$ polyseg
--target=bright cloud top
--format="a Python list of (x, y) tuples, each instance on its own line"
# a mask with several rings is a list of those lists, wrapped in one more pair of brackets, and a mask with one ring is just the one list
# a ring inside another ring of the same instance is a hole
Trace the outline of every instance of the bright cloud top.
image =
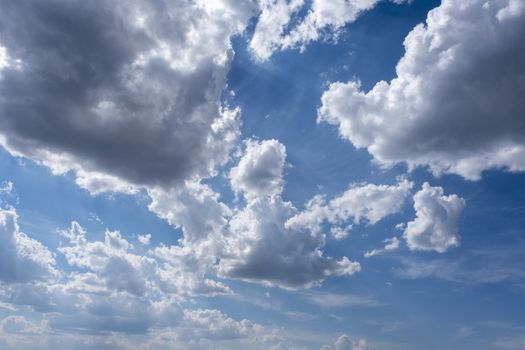
[[(305, 0), (263, 0), (260, 5), (261, 10), (253, 37), (250, 42), (250, 48), (258, 60), (268, 60), (274, 52), (288, 49), (299, 48), (304, 51), (306, 44), (326, 38), (337, 38), (339, 31), (348, 23), (355, 21), (362, 12), (372, 9), (381, 0), (333, 0), (329, 1), (319, 0), (313, 0), (309, 5), (307, 13), (303, 18), (297, 18), (298, 11), (305, 9)], [(397, 4), (406, 0), (392, 0)]]
[(390, 82), (380, 81), (368, 92), (362, 91), (359, 81), (332, 84), (322, 97), (322, 104), (318, 113), (318, 121), (338, 126), (340, 134), (358, 148), (366, 148), (379, 165), (390, 166), (399, 162), (406, 162), (410, 168), (417, 166), (428, 166), (434, 174), (455, 173), (472, 180), (480, 179), (482, 171), (493, 168), (505, 168), (511, 171), (525, 171), (525, 104), (522, 96), (525, 92), (525, 45), (521, 35), (525, 29), (525, 4), (519, 1), (505, 0), (490, 1), (474, 0), (444, 0), (442, 5), (428, 13), (427, 23), (416, 26), (405, 39), (405, 54), (396, 67), (397, 77)]
[(459, 245), (458, 220), (466, 205), (464, 200), (456, 195), (445, 196), (443, 188), (439, 187), (432, 187), (428, 183), (424, 183), (422, 189), (414, 195), (414, 208), (416, 212), (416, 218), (412, 221), (408, 223), (404, 232), (408, 247), (412, 250), (424, 250), (428, 251), (432, 250), (442, 253), (451, 248)]

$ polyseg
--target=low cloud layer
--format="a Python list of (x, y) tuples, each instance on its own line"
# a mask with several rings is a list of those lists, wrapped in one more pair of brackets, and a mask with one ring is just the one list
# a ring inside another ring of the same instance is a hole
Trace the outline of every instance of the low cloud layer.
[(333, 346), (327, 345), (323, 346), (321, 350), (368, 350), (372, 348), (366, 339), (361, 339), (353, 341), (345, 334), (342, 334), (336, 341)]
[[(141, 346), (145, 348), (164, 349), (176, 347), (182, 349), (197, 349), (208, 348), (213, 344), (222, 344), (228, 348), (237, 349), (249, 347), (264, 349), (279, 345), (281, 341), (277, 330), (264, 327), (246, 319), (236, 320), (218, 310), (187, 308), (184, 304), (186, 296), (199, 294), (203, 290), (194, 282), (200, 279), (194, 275), (190, 277), (177, 265), (154, 250), (145, 251), (138, 249), (117, 231), (106, 231), (102, 240), (91, 240), (92, 235), (76, 222), (58, 233), (63, 239), (56, 252), (66, 259), (67, 268), (56, 266), (54, 254), (40, 242), (18, 231), (16, 209), (0, 210), (1, 233), (0, 248), (2, 262), (0, 270), (0, 307), (12, 311), (24, 309), (24, 316), (15, 314), (0, 319), (0, 346), (4, 349), (33, 349), (37, 343), (44, 349), (61, 348), (70, 343), (72, 347), (84, 349), (110, 348), (131, 349)], [(147, 333), (148, 338), (137, 337)], [(205, 276), (200, 276), (201, 281), (206, 281)]]
[(415, 27), (405, 39), (405, 53), (396, 68), (397, 77), (390, 82), (380, 81), (368, 92), (362, 90), (359, 81), (333, 83), (322, 97), (322, 105), (318, 112), (318, 121), (337, 125), (341, 136), (358, 148), (366, 148), (378, 164), (388, 167), (402, 161), (410, 167), (427, 166), (434, 174), (455, 173), (472, 180), (479, 179), (484, 169), (503, 168), (512, 171), (525, 171), (525, 103), (522, 97), (525, 92), (525, 44), (521, 37), (525, 27), (525, 5), (522, 1), (508, 0), (487, 1), (479, 0), (444, 0), (440, 6), (429, 13), (426, 22)]

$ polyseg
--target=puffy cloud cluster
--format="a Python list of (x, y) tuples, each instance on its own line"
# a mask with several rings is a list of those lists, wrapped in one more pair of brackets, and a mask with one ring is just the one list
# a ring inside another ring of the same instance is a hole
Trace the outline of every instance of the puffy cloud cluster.
[(340, 134), (358, 148), (366, 148), (378, 164), (388, 166), (405, 161), (411, 169), (416, 166), (428, 166), (434, 174), (455, 173), (472, 180), (479, 179), (484, 169), (505, 168), (511, 171), (525, 171), (525, 103), (522, 97), (525, 92), (525, 42), (521, 39), (525, 28), (525, 5), (522, 1), (506, 0), (444, 0), (440, 6), (429, 12), (426, 22), (415, 27), (405, 39), (405, 53), (396, 68), (397, 76), (391, 82), (380, 81), (368, 92), (363, 91), (358, 81), (332, 83), (322, 97), (322, 105), (318, 112), (318, 121), (338, 125)]
[(2, 34), (0, 41), (0, 142), (11, 154), (26, 157), (47, 165), (57, 174), (73, 170), (76, 174), (78, 184), (94, 193), (109, 191), (134, 192), (137, 185), (164, 186), (179, 184), (190, 178), (209, 176), (216, 165), (225, 162), (238, 134), (238, 110), (221, 105), (220, 100), (232, 55), (230, 36), (243, 31), (248, 19), (254, 14), (255, 4), (250, 1), (193, 1), (171, 0), (147, 2), (79, 1), (52, 0), (45, 3), (10, 0), (3, 2), (0, 23)]
[[(271, 286), (294, 289), (318, 285), (329, 276), (350, 275), (360, 270), (359, 263), (350, 261), (347, 257), (337, 258), (324, 256), (322, 249), (325, 243), (325, 236), (319, 230), (313, 231), (306, 227), (296, 229), (286, 228), (286, 221), (299, 213), (293, 204), (282, 199), (283, 175), (286, 153), (285, 146), (274, 140), (256, 141), (250, 140), (245, 142), (245, 149), (237, 164), (229, 173), (233, 189), (244, 196), (245, 200), (240, 208), (231, 209), (220, 201), (219, 195), (208, 186), (201, 183), (187, 183), (185, 188), (168, 191), (149, 191), (153, 201), (149, 208), (172, 224), (182, 228), (183, 235), (177, 246), (163, 246), (152, 249), (155, 255), (186, 271), (199, 271), (198, 277), (211, 272), (223, 278), (239, 279)], [(211, 290), (217, 291), (221, 288), (217, 281), (210, 281), (204, 283)]]
[(247, 201), (246, 207), (236, 211), (229, 222), (219, 269), (219, 275), (292, 289), (317, 285), (330, 276), (352, 275), (360, 270), (359, 263), (350, 261), (346, 256), (340, 259), (324, 256), (321, 249), (324, 244), (324, 234), (306, 229), (291, 229), (285, 226), (286, 221), (297, 214), (297, 210), (292, 204), (281, 199), (283, 169), (286, 153), (284, 146), (274, 140), (258, 142), (247, 141), (245, 151), (238, 164), (230, 173), (230, 179), (235, 190), (242, 191)]
[[(185, 296), (197, 295), (200, 291), (191, 281), (206, 281), (204, 276), (188, 278), (185, 271), (153, 250), (141, 253), (117, 231), (106, 231), (102, 240), (89, 240), (87, 231), (74, 221), (69, 229), (60, 231), (60, 235), (68, 240), (57, 248), (58, 252), (64, 256), (68, 266), (59, 272), (52, 253), (39, 242), (20, 232), (16, 223), (17, 217), (14, 209), (0, 211), (3, 238), (0, 242), (1, 259), (9, 259), (1, 263), (0, 306), (13, 312), (10, 316), (0, 319), (0, 347), (8, 349), (32, 349), (38, 343), (43, 349), (62, 348), (66, 343), (76, 348), (89, 349), (105, 348), (110, 349), (132, 349), (138, 346), (157, 349), (172, 348), (189, 349), (208, 348), (213, 344), (236, 342), (227, 348), (238, 349), (239, 344), (252, 344), (254, 349), (263, 349), (280, 343), (281, 339), (273, 329), (269, 329), (245, 319), (238, 321), (217, 310), (201, 309), (187, 309), (184, 305)], [(15, 313), (19, 307), (27, 307), (23, 317)], [(139, 338), (135, 336), (146, 333), (150, 336)], [(126, 340), (117, 334), (127, 334)]]
[(324, 222), (326, 222), (331, 225), (331, 232), (335, 238), (340, 239), (346, 237), (353, 223), (359, 224), (363, 220), (370, 224), (375, 224), (386, 216), (394, 214), (401, 211), (403, 203), (409, 194), (413, 184), (405, 179), (394, 185), (376, 185), (372, 184), (358, 185), (353, 186), (342, 194), (332, 199), (328, 203), (323, 196), (316, 196), (308, 203), (305, 210), (291, 218), (286, 223), (286, 227), (293, 229), (302, 229), (307, 228), (313, 231), (320, 231)]
[(327, 277), (334, 276), (351, 275), (361, 270), (360, 263), (350, 261), (346, 256), (340, 259), (324, 256), (321, 249), (324, 244), (324, 235), (306, 230), (292, 230), (285, 227), (286, 221), (297, 213), (296, 208), (289, 202), (284, 201), (278, 196), (255, 199), (233, 217), (229, 224), (230, 234), (227, 238), (226, 250), (221, 260), (219, 274), (226, 276), (261, 283), (267, 285), (293, 289), (318, 285)]
[(432, 187), (428, 183), (424, 183), (421, 190), (414, 195), (414, 208), (416, 212), (416, 218), (412, 221), (408, 222), (404, 232), (404, 236), (407, 242), (408, 247), (412, 250), (434, 251), (442, 253), (451, 248), (459, 245), (458, 222), (460, 216), (466, 205), (464, 199), (454, 194), (445, 196), (442, 187)]

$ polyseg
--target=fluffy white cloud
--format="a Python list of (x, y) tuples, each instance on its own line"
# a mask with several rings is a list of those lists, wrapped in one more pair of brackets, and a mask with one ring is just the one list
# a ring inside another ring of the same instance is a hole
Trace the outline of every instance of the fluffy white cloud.
[(379, 249), (374, 249), (370, 251), (368, 251), (363, 255), (367, 258), (368, 258), (382, 254), (386, 252), (394, 251), (400, 248), (400, 240), (396, 237), (391, 237), (393, 238), (388, 238), (383, 241), (383, 243), (385, 243), (384, 247)]
[(346, 256), (340, 259), (324, 256), (321, 249), (324, 244), (324, 235), (306, 230), (293, 230), (285, 227), (285, 222), (297, 213), (296, 208), (289, 202), (285, 202), (278, 196), (270, 196), (263, 198), (258, 198), (249, 202), (246, 208), (236, 213), (230, 221), (225, 251), (220, 262), (220, 275), (285, 288), (294, 289), (319, 285), (326, 277), (333, 276), (351, 275), (361, 270), (360, 263), (350, 261)]
[(137, 238), (140, 244), (145, 245), (145, 246), (150, 245), (151, 239), (151, 234), (146, 234), (142, 235), (138, 235), (138, 238)]
[(64, 255), (71, 266), (88, 269), (90, 273), (78, 275), (75, 280), (89, 286), (89, 290), (126, 292), (138, 297), (154, 298), (157, 294), (175, 298), (185, 295), (212, 295), (230, 293), (229, 288), (219, 282), (206, 278), (206, 268), (213, 264), (215, 260), (214, 255), (206, 256), (211, 250), (204, 250), (197, 252), (191, 251), (191, 247), (178, 246), (168, 247), (163, 245), (156, 247), (146, 255), (135, 253), (133, 245), (123, 238), (120, 232), (106, 230), (103, 241), (87, 241), (86, 232), (78, 223), (72, 222), (71, 228), (61, 233), (69, 239), (69, 245), (59, 247), (58, 250)]
[(300, 9), (304, 4), (304, 0), (261, 0), (260, 5), (261, 12), (258, 19), (254, 33), (249, 45), (257, 58), (262, 60), (267, 59), (271, 56), (273, 52), (280, 49), (282, 39), (285, 29), (292, 18), (292, 15)]
[(246, 141), (246, 148), (237, 166), (230, 171), (231, 187), (236, 191), (242, 191), (246, 198), (246, 206), (234, 212), (223, 235), (218, 272), (220, 276), (245, 280), (271, 286), (293, 289), (319, 285), (326, 277), (333, 276), (350, 275), (360, 270), (359, 263), (350, 261), (346, 256), (340, 259), (323, 256), (324, 235), (317, 231), (310, 231), (307, 227), (290, 229), (284, 225), (289, 219), (297, 214), (297, 210), (292, 203), (284, 201), (280, 195), (283, 189), (283, 168), (285, 163), (286, 151), (285, 146), (274, 140), (259, 141)]
[(432, 187), (428, 183), (424, 183), (421, 190), (414, 195), (414, 208), (416, 212), (416, 218), (412, 221), (407, 223), (404, 234), (408, 247), (412, 250), (419, 250), (434, 251), (442, 253), (451, 248), (459, 245), (458, 222), (460, 216), (465, 207), (465, 200), (455, 194), (444, 196), (442, 187)]
[(406, 180), (403, 180), (395, 185), (376, 185), (372, 184), (360, 185), (355, 185), (340, 195), (327, 202), (323, 196), (316, 196), (308, 203), (305, 210), (291, 218), (286, 223), (286, 227), (295, 230), (307, 228), (314, 231), (320, 231), (322, 225), (325, 221), (331, 225), (333, 225), (331, 231), (335, 238), (345, 238), (351, 227), (352, 223), (359, 223), (363, 220), (370, 224), (374, 224), (386, 216), (399, 212), (412, 187), (412, 183)]
[(184, 187), (174, 188), (168, 190), (161, 188), (156, 188), (150, 189), (148, 193), (152, 200), (149, 206), (150, 210), (175, 227), (181, 227), (183, 231), (183, 243), (196, 242), (208, 239), (210, 235), (220, 232), (227, 223), (227, 218), (231, 215), (231, 211), (229, 207), (220, 201), (220, 196), (208, 186), (199, 182), (187, 182)]
[(231, 169), (230, 174), (231, 187), (236, 192), (241, 192), (248, 198), (252, 198), (270, 195), (280, 194), (283, 189), (283, 169), (285, 164), (286, 150), (284, 146), (275, 140), (265, 140), (260, 142), (252, 140), (248, 140), (245, 144), (246, 148), (244, 154), (237, 165)]
[(318, 112), (318, 121), (338, 125), (341, 136), (358, 148), (366, 148), (379, 164), (387, 166), (406, 161), (410, 168), (427, 165), (435, 174), (456, 173), (470, 179), (478, 179), (484, 169), (505, 168), (512, 171), (525, 171), (525, 103), (522, 97), (525, 92), (525, 45), (521, 34), (525, 29), (525, 6), (522, 1), (506, 0), (444, 0), (440, 6), (428, 13), (426, 24), (417, 25), (405, 39), (405, 54), (396, 67), (397, 77), (388, 83), (384, 81), (379, 82), (368, 92), (361, 91), (360, 82), (332, 83), (322, 98), (322, 105)]
[(25, 233), (21, 232), (17, 221), (18, 216), (14, 208), (0, 209), (0, 280), (4, 283), (22, 283), (41, 280), (53, 279), (58, 277), (58, 272), (55, 268), (55, 260), (53, 254), (43, 245), (38, 241), (29, 237)]
[(182, 228), (183, 236), (175, 246), (162, 246), (152, 249), (152, 255), (177, 267), (178, 272), (195, 293), (206, 294), (226, 293), (230, 290), (217, 281), (204, 278), (209, 273), (224, 278), (240, 279), (256, 283), (292, 289), (315, 286), (330, 276), (350, 275), (360, 270), (360, 265), (344, 257), (340, 259), (323, 256), (324, 236), (320, 231), (311, 232), (307, 227), (295, 229), (285, 227), (286, 221), (298, 213), (292, 203), (284, 201), (280, 196), (283, 186), (283, 170), (286, 154), (285, 146), (274, 140), (256, 141), (250, 140), (245, 143), (246, 147), (237, 165), (229, 172), (233, 190), (244, 193), (247, 202), (241, 208), (231, 209), (220, 201), (219, 196), (208, 186), (201, 183), (187, 183), (185, 187), (168, 191), (160, 189), (149, 190), (149, 195), (153, 200), (149, 209), (172, 224)]
[(219, 340), (252, 337), (258, 333), (262, 333), (263, 327), (245, 319), (240, 321), (236, 321), (228, 317), (218, 310), (208, 310), (198, 309), (196, 310), (185, 310), (184, 315), (184, 320), (193, 326), (190, 331), (182, 335), (182, 340), (207, 339), (218, 341)]
[[(110, 191), (135, 192), (136, 185), (163, 186), (179, 184), (190, 178), (209, 176), (216, 165), (225, 162), (238, 134), (238, 110), (222, 106), (220, 100), (232, 55), (230, 36), (242, 32), (256, 5), (250, 1), (189, 1), (177, 0), (155, 1), (130, 1), (125, 3), (53, 0), (45, 3), (9, 0), (3, 3), (0, 21), (2, 28), (0, 59), (2, 70), (0, 81), (0, 142), (11, 154), (26, 157), (47, 165), (57, 174), (73, 170), (76, 174), (78, 184), (95, 193)], [(8, 64), (19, 59), (20, 65)]]
[[(306, 15), (296, 25), (292, 24), (297, 16), (299, 11), (303, 9), (305, 4), (304, 0), (265, 0), (261, 2), (261, 12), (252, 38), (250, 42), (250, 48), (258, 60), (266, 60), (276, 51), (299, 47), (303, 50), (309, 42), (320, 40), (323, 36), (337, 37), (338, 31), (348, 23), (355, 21), (362, 12), (372, 9), (380, 0), (315, 0), (311, 2)], [(396, 4), (404, 1), (397, 0)]]

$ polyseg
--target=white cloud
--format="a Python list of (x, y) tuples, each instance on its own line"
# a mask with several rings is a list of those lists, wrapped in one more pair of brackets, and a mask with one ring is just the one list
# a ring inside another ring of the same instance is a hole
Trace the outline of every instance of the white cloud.
[(303, 295), (309, 302), (315, 305), (325, 308), (343, 308), (351, 306), (352, 307), (379, 307), (385, 305), (377, 300), (365, 296), (355, 295), (347, 293), (343, 294), (339, 294), (323, 292), (304, 292)]
[(333, 276), (351, 275), (361, 270), (359, 263), (350, 261), (346, 256), (340, 259), (324, 256), (321, 249), (324, 244), (324, 235), (306, 230), (287, 229), (284, 223), (298, 212), (290, 202), (285, 202), (278, 196), (271, 196), (263, 198), (258, 198), (249, 202), (246, 208), (236, 213), (232, 218), (229, 224), (229, 234), (226, 238), (225, 250), (220, 262), (220, 275), (284, 288), (295, 289), (319, 285), (326, 277)]
[(333, 346), (326, 345), (320, 350), (370, 350), (371, 346), (366, 339), (360, 339), (353, 342), (346, 334), (342, 334), (336, 341)]
[(230, 179), (232, 189), (237, 193), (241, 192), (249, 199), (263, 196), (280, 194), (283, 189), (283, 169), (285, 164), (286, 150), (284, 146), (275, 140), (267, 140), (261, 141), (247, 140), (245, 143), (246, 148), (244, 153), (237, 165), (230, 170)]
[(151, 234), (144, 234), (142, 235), (138, 235), (138, 240), (140, 244), (145, 245), (145, 246), (150, 245), (151, 238)]
[(465, 207), (465, 200), (455, 194), (444, 196), (442, 187), (432, 187), (428, 183), (424, 183), (421, 190), (414, 195), (414, 208), (416, 212), (416, 218), (412, 221), (407, 223), (404, 234), (408, 247), (412, 250), (424, 250), (428, 251), (432, 250), (441, 253), (459, 245), (458, 221), (461, 214)]
[(304, 0), (261, 0), (260, 5), (261, 12), (257, 22), (254, 34), (249, 44), (250, 48), (254, 53), (258, 59), (267, 59), (271, 56), (273, 52), (280, 49), (282, 38), (285, 30), (291, 19), (293, 14), (301, 8), (304, 4)]
[(429, 12), (426, 23), (416, 26), (405, 39), (405, 54), (396, 67), (397, 77), (388, 83), (384, 81), (378, 82), (372, 90), (364, 93), (358, 81), (332, 83), (322, 98), (322, 105), (318, 112), (318, 121), (338, 125), (341, 136), (358, 148), (366, 148), (380, 166), (389, 166), (404, 161), (412, 168), (416, 166), (428, 166), (434, 174), (455, 173), (474, 180), (479, 178), (484, 170), (494, 168), (505, 168), (512, 171), (525, 171), (525, 125), (522, 116), (525, 112), (525, 103), (521, 97), (525, 91), (523, 80), (525, 72), (525, 45), (521, 34), (525, 29), (525, 6), (523, 2), (510, 0), (444, 0), (439, 7)]
[(248, 140), (246, 144), (246, 149), (237, 166), (230, 171), (231, 186), (237, 192), (242, 191), (246, 198), (246, 207), (235, 210), (228, 222), (228, 226), (221, 238), (220, 259), (218, 269), (219, 276), (239, 279), (271, 286), (276, 286), (290, 289), (307, 288), (318, 285), (329, 276), (351, 275), (361, 270), (359, 263), (351, 261), (346, 257), (339, 259), (323, 256), (324, 235), (317, 231), (311, 231), (306, 227), (290, 229), (284, 225), (289, 219), (297, 214), (297, 210), (292, 203), (284, 201), (280, 195), (283, 189), (283, 168), (285, 163), (286, 151), (285, 146), (274, 140), (259, 141)]
[[(303, 49), (311, 42), (319, 40), (325, 37), (336, 38), (340, 30), (348, 23), (354, 22), (362, 12), (372, 9), (380, 0), (333, 0), (329, 1), (319, 0), (313, 0), (310, 5), (305, 16), (294, 24), (300, 10), (306, 10), (304, 0), (264, 0), (261, 4), (261, 13), (252, 38), (250, 42), (250, 48), (258, 60), (268, 60), (274, 52), (287, 49), (299, 48)], [(399, 3), (404, 1), (393, 1)]]
[(386, 216), (394, 214), (400, 211), (405, 200), (408, 195), (413, 184), (407, 180), (403, 180), (394, 186), (369, 184), (352, 186), (349, 190), (327, 202), (323, 196), (315, 196), (307, 205), (305, 211), (301, 212), (289, 219), (286, 223), (286, 227), (292, 229), (303, 229), (307, 228), (314, 231), (320, 231), (324, 221), (334, 226), (331, 231), (335, 238), (341, 239), (347, 235), (352, 223), (360, 224), (363, 220), (370, 224), (375, 224)]
[(219, 196), (209, 186), (199, 183), (186, 183), (186, 187), (167, 191), (160, 188), (148, 191), (152, 201), (149, 209), (173, 225), (182, 228), (183, 236), (179, 241), (179, 245), (158, 247), (152, 250), (155, 257), (178, 267), (178, 273), (187, 276), (183, 280), (201, 293), (226, 293), (230, 291), (218, 281), (203, 278), (207, 275), (214, 274), (222, 278), (231, 278), (285, 288), (294, 289), (318, 285), (329, 276), (350, 275), (360, 270), (360, 265), (344, 257), (340, 259), (325, 257), (322, 251), (325, 236), (318, 232), (310, 232), (307, 227), (296, 230), (286, 228), (284, 223), (298, 212), (291, 202), (284, 201), (279, 195), (283, 188), (283, 170), (286, 154), (285, 146), (274, 140), (256, 141), (248, 139), (244, 153), (230, 173), (232, 188), (245, 194), (246, 202), (241, 208), (231, 209), (220, 201)]
[(370, 251), (365, 252), (364, 257), (368, 258), (382, 254), (386, 252), (394, 251), (398, 249), (399, 249), (400, 244), (400, 240), (396, 237), (391, 237), (393, 238), (388, 238), (383, 241), (383, 243), (385, 243), (384, 247), (379, 249), (374, 249)]
[(13, 207), (6, 209), (0, 209), (0, 280), (4, 283), (23, 283), (33, 281), (53, 279), (58, 277), (58, 272), (55, 268), (55, 260), (53, 254), (40, 242), (31, 238), (21, 231), (18, 224), (18, 216), (16, 211)]
[(207, 239), (212, 235), (220, 232), (227, 223), (227, 219), (231, 214), (230, 208), (220, 201), (220, 196), (210, 186), (197, 182), (187, 182), (184, 187), (172, 188), (167, 190), (159, 187), (150, 189), (148, 193), (152, 201), (149, 206), (150, 210), (175, 227), (181, 227), (183, 231), (183, 243), (195, 242)]
[[(225, 163), (239, 133), (239, 110), (221, 104), (220, 99), (226, 84), (226, 77), (232, 57), (231, 36), (242, 32), (257, 6), (251, 1), (185, 1), (181, 0), (148, 2), (134, 1), (123, 4), (104, 0), (100, 3), (56, 0), (46, 4), (36, 2), (21, 6), (17, 0), (4, 2), (0, 16), (2, 31), (0, 58), (3, 73), (0, 82), (0, 143), (13, 155), (26, 157), (48, 166), (56, 175), (74, 170), (79, 185), (95, 194), (107, 191), (135, 193), (138, 186), (169, 186), (181, 184), (190, 179), (211, 176), (216, 165)], [(22, 61), (21, 69), (6, 63), (8, 58)], [(22, 96), (32, 96), (31, 104), (21, 101)]]

